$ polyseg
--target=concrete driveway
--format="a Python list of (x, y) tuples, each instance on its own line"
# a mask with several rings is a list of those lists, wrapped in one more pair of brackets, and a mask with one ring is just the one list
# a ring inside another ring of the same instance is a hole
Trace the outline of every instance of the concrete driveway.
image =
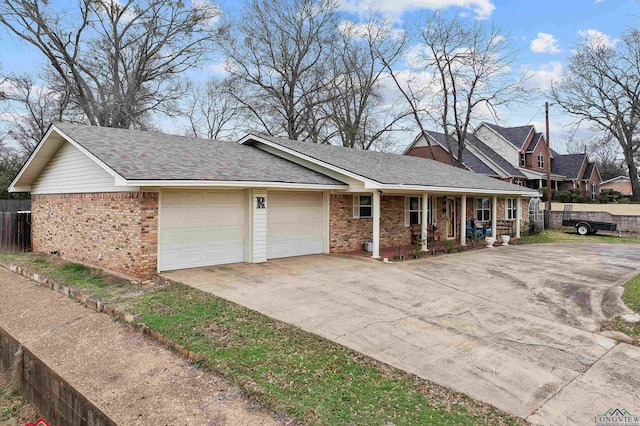
[(241, 264), (177, 271), (165, 275), (323, 336), (382, 361), (464, 393), (536, 423), (547, 424), (590, 424), (595, 416), (612, 407), (625, 408), (633, 413), (640, 412), (640, 348), (617, 342), (599, 334), (598, 321), (629, 311), (620, 301), (621, 284), (640, 269), (640, 247), (619, 245), (530, 245), (503, 247), (394, 264), (386, 264), (362, 258), (320, 255), (276, 260), (263, 264)]

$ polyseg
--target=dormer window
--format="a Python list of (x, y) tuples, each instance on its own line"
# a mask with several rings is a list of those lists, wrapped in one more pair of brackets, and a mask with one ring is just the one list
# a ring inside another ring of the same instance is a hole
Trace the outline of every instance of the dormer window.
[(526, 154), (524, 153), (520, 153), (520, 166), (524, 167), (525, 165), (526, 167)]
[(538, 168), (543, 169), (544, 167), (544, 156), (541, 152), (539, 155), (538, 153)]

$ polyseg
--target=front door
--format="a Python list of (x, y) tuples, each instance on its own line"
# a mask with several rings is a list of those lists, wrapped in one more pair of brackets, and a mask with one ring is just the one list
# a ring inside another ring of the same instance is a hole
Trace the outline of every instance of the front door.
[(446, 238), (451, 239), (456, 237), (456, 198), (446, 197)]

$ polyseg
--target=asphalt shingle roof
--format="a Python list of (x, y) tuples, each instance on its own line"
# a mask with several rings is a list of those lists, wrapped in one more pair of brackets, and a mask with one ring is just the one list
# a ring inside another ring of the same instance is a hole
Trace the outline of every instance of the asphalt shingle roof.
[(335, 185), (343, 183), (330, 177), (258, 149), (232, 142), (193, 138), (145, 131), (111, 128), (65, 123), (54, 123), (55, 127), (59, 129), (127, 180), (203, 180), (226, 181), (256, 181), (306, 184)]
[[(335, 146), (293, 141), (285, 139), (261, 135), (257, 135), (257, 140), (263, 139), (314, 159), (350, 172), (382, 184), (399, 185), (434, 186), (440, 187), (485, 190), (511, 192), (521, 192), (527, 189), (500, 180), (455, 167), (432, 160), (419, 157), (360, 150)], [(531, 189), (532, 194), (537, 193)]]
[(475, 147), (487, 157), (495, 163), (501, 168), (505, 171), (511, 176), (520, 177), (525, 177), (525, 175), (521, 172), (512, 164), (502, 156), (496, 152), (479, 139), (474, 135), (468, 135), (468, 139), (470, 144)]
[(508, 128), (485, 122), (486, 125), (495, 131), (512, 144), (517, 148), (520, 149), (522, 148), (531, 130), (534, 126), (531, 125), (514, 127), (508, 127)]
[[(462, 163), (473, 171), (477, 173), (493, 176), (500, 176), (478, 157), (466, 149), (464, 149)], [(431, 131), (426, 132), (447, 150), (452, 149), (453, 151), (453, 155), (457, 157), (458, 145), (457, 140), (453, 138), (449, 139), (450, 146), (448, 145), (444, 134)]]
[(552, 164), (552, 173), (558, 175), (565, 176), (569, 179), (578, 179), (582, 177), (579, 175), (581, 168), (586, 156), (583, 152), (578, 154), (555, 155)]
[(527, 148), (527, 152), (532, 152), (536, 149), (542, 138), (542, 133), (536, 133), (533, 137), (531, 142)]
[(581, 179), (588, 180), (591, 178), (591, 174), (592, 174), (595, 167), (595, 163), (593, 162), (588, 162), (583, 175)]

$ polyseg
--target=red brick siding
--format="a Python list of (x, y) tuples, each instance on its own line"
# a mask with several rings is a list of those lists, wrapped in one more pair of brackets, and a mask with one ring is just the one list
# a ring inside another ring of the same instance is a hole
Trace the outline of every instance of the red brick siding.
[(588, 199), (591, 199), (591, 185), (594, 184), (596, 185), (596, 198), (599, 198), (600, 193), (599, 195), (600, 190), (599, 185), (599, 178), (598, 174), (595, 170), (591, 176), (589, 181), (585, 182), (582, 182), (583, 190), (583, 196)]
[[(372, 238), (372, 218), (353, 219), (353, 195), (333, 194), (330, 201), (330, 252), (335, 253), (363, 250), (363, 241)], [(380, 247), (391, 247), (411, 244), (411, 233), (410, 228), (404, 226), (404, 196), (383, 196), (381, 198), (381, 230)], [(437, 206), (434, 212), (437, 216), (437, 227), (436, 232), (432, 234), (437, 242), (446, 239), (446, 206), (443, 197), (437, 197)], [(461, 206), (461, 198), (456, 196), (456, 213), (455, 234), (458, 239), (461, 220), (470, 220), (475, 214), (475, 202), (473, 197), (467, 197), (467, 212), (464, 218), (460, 216)], [(505, 220), (505, 203), (504, 198), (498, 198), (498, 220)], [(523, 199), (522, 224), (527, 220), (527, 201)]]
[(620, 192), (624, 194), (632, 194), (632, 187), (630, 181), (617, 182), (613, 181), (615, 182), (610, 182), (599, 186), (600, 191), (611, 190)]
[(429, 147), (415, 147), (410, 149), (406, 154), (407, 155), (431, 159), (443, 163), (456, 166), (462, 168), (466, 168), (457, 160), (452, 158), (448, 151), (438, 145), (433, 144), (431, 148), (433, 149), (433, 156)]
[[(156, 273), (157, 267), (158, 221), (158, 194), (150, 192), (121, 192), (113, 193), (32, 195), (32, 233), (34, 251), (48, 252), (57, 251), (65, 258), (99, 266), (103, 268), (133, 275), (141, 278)], [(102, 253), (102, 261), (97, 259)]]
[[(353, 195), (339, 194), (332, 194), (330, 201), (330, 252), (336, 253), (362, 250), (364, 241), (372, 238), (372, 230), (373, 222), (371, 218), (353, 219)], [(381, 247), (390, 247), (411, 244), (411, 233), (410, 228), (404, 226), (404, 196), (383, 196), (381, 198), (380, 243)]]

